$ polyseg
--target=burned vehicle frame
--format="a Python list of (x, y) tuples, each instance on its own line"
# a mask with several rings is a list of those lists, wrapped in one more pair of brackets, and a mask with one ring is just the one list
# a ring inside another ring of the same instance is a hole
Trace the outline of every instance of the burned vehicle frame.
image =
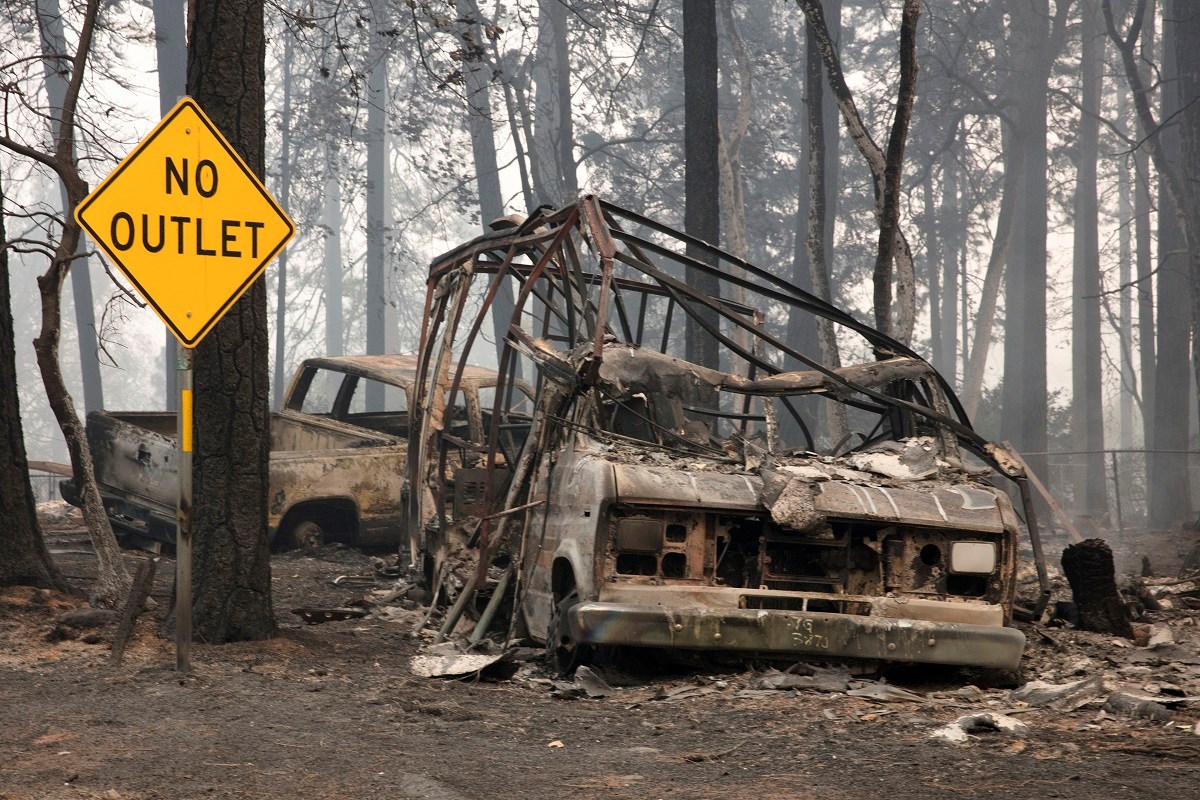
[[(1034, 508), (1020, 457), (975, 433), (947, 381), (910, 348), (760, 267), (593, 195), (558, 210), (542, 209), (437, 258), (429, 272), (409, 443), (408, 559), (447, 609), (439, 638), (474, 617), (473, 642), (495, 623), (544, 642), (566, 671), (598, 644), (1016, 668), (1025, 636), (1011, 626), (1021, 531), (1029, 534), (1044, 591), (1031, 613), (1040, 614), (1048, 595)], [(459, 393), (466, 364), (492, 345), (481, 336), (490, 318), (502, 338), (485, 446), (469, 452), (445, 427), (445, 405)], [(858, 337), (864, 363), (836, 368), (784, 341), (769, 324), (788, 314), (812, 315)], [(721, 368), (684, 361), (682, 334), (716, 341)], [(855, 435), (831, 437), (834, 404), (864, 423)], [(701, 293), (679, 276), (687, 268), (718, 279), (719, 293)], [(478, 496), (478, 475), (483, 475), (483, 505), (465, 515), (464, 492)], [(532, 403), (515, 390), (523, 375), (536, 388)]]

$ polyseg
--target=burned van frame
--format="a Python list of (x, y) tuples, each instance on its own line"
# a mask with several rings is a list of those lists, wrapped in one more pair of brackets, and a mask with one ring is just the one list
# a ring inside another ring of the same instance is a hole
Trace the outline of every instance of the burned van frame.
[[(1025, 528), (1035, 556), (1043, 593), (1028, 614), (1040, 615), (1049, 595), (1031, 493), (1020, 456), (976, 433), (947, 381), (912, 349), (780, 277), (709, 244), (593, 195), (558, 210), (544, 208), (465, 244), (433, 261), (428, 279), (409, 440), (408, 559), (433, 587), (433, 603), (450, 604), (440, 635), (452, 631), (468, 608), (480, 614), (471, 638), (476, 642), (505, 608), (510, 625), (546, 642), (566, 669), (595, 643), (1016, 667), (1025, 639), (1011, 627), (1019, 535)], [(487, 321), (499, 336), (498, 374), (484, 447), (472, 447), (447, 429), (444, 407), (459, 393), (468, 361), (479, 361)], [(821, 318), (861, 337), (875, 361), (833, 368), (770, 331), (766, 318), (797, 313)], [(859, 441), (817, 442), (815, 397), (876, 419)], [(693, 364), (675, 356), (683, 330), (716, 343), (722, 369)], [(686, 269), (717, 279), (719, 292), (706, 295), (678, 276)], [(996, 477), (1010, 481), (1024, 517), (1022, 526), (1005, 493), (991, 487)], [(931, 473), (913, 459), (958, 476), (949, 482), (911, 483)], [(954, 564), (982, 558), (982, 573), (955, 574)], [(519, 390), (522, 374), (536, 388), (532, 405)], [(484, 504), (463, 515), (465, 491)]]

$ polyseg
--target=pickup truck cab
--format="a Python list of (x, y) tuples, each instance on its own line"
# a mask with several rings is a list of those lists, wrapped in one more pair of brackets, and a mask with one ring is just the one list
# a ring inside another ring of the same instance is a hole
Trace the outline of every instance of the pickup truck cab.
[[(408, 354), (312, 358), (303, 362), (293, 377), (281, 409), (271, 417), (269, 535), (274, 545), (312, 548), (332, 539), (365, 546), (395, 546), (403, 537), (403, 503), (407, 492), (404, 479), (415, 360)], [(176, 414), (169, 412), (97, 412), (88, 415), (86, 427), (100, 491), (118, 535), (134, 545), (173, 544), (178, 491)], [(497, 383), (495, 372), (471, 366), (466, 368), (461, 389), (448, 408), (448, 423), (464, 442), (479, 441), (483, 427), (479, 398)], [(63, 498), (77, 504), (72, 484), (64, 482)]]

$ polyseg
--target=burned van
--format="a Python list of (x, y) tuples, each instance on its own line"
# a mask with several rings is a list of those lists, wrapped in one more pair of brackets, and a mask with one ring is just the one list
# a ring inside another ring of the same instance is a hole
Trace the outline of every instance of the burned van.
[[(566, 671), (599, 645), (731, 651), (793, 657), (852, 658), (1016, 668), (1025, 636), (1011, 626), (1019, 542), (1036, 531), (1020, 458), (975, 434), (947, 382), (914, 351), (767, 271), (593, 196), (500, 229), (437, 259), (431, 270), (413, 425), (409, 440), (410, 519), (409, 557), (448, 607), (443, 632), (476, 615), (476, 637), (492, 625), (543, 641)], [(459, 446), (442, 421), (441, 398), (455, 397), (463, 364), (491, 346), (479, 335), (489, 318), (497, 335), (498, 382), (488, 418), (487, 446), (473, 453), (469, 471), (487, 501), (475, 514), (461, 514), (461, 481), (445, 456)], [(786, 329), (790, 314), (819, 320), (857, 335), (863, 363), (832, 367), (771, 331)], [(687, 274), (715, 276), (717, 291), (699, 292)], [(516, 389), (522, 378), (536, 388), (533, 400)]]

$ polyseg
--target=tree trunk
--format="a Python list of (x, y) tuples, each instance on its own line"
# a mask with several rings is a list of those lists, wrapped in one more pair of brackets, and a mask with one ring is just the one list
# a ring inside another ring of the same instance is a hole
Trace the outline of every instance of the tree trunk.
[[(720, 244), (718, 76), (718, 43), (715, 0), (683, 0), (683, 55), (685, 116), (684, 139), (685, 185), (685, 231), (689, 235), (714, 245)], [(690, 362), (714, 369), (720, 366), (718, 342), (689, 313), (685, 333), (685, 358)], [(720, 282), (716, 277), (694, 267), (687, 267), (686, 282), (698, 291), (713, 296), (719, 296)], [(698, 307), (692, 312), (712, 328), (719, 327), (718, 314), (712, 309)], [(700, 249), (689, 246), (686, 255), (699, 261), (715, 265), (715, 258)]]
[(534, 191), (538, 202), (558, 206), (574, 201), (578, 194), (573, 142), (573, 122), (571, 105), (569, 52), (567, 40), (568, 8), (561, 0), (538, 0), (538, 34), (532, 72), (535, 96), (533, 158), (538, 167), (534, 171)]
[[(916, 41), (917, 23), (920, 11), (920, 0), (904, 0), (900, 38), (900, 79), (895, 113), (887, 147), (879, 214), (879, 234), (874, 276), (874, 293), (876, 308), (876, 327), (907, 345), (911, 340), (915, 319), (915, 276), (911, 256), (906, 260), (897, 256), (900, 245), (899, 220), (904, 154), (915, 95), (918, 67), (916, 55)], [(892, 318), (891, 288), (893, 265), (896, 269), (896, 305), (894, 322)]]
[(993, 241), (975, 320), (974, 336), (964, 375), (962, 401), (969, 418), (977, 414), (981, 400), (988, 355), (994, 338), (994, 325), (999, 298), (1015, 232), (1016, 210), (1020, 202), (1019, 193), (1023, 181), (1024, 163), (1024, 146), (1017, 136), (1006, 123), (1002, 132), (1002, 148), (1004, 167), (1004, 177), (996, 233)]
[[(159, 92), (160, 115), (164, 117), (186, 91), (186, 28), (184, 0), (153, 0), (152, 5), (154, 21)], [(176, 339), (170, 330), (166, 330), (164, 336), (165, 410), (174, 411), (178, 406), (178, 356)]]
[[(720, 173), (720, 200), (727, 250), (735, 256), (744, 260), (749, 258), (741, 154), (742, 143), (748, 130), (754, 109), (752, 72), (748, 55), (734, 19), (732, 0), (721, 0), (719, 11), (725, 38), (729, 41), (737, 77), (736, 111), (732, 123), (720, 126), (719, 169)], [(731, 337), (739, 347), (748, 351), (753, 349), (750, 332), (738, 326), (732, 332)], [(736, 302), (745, 304), (747, 291), (740, 286), (730, 286), (727, 295)], [(734, 359), (729, 370), (743, 376), (748, 375), (749, 363)], [(737, 276), (744, 276), (744, 271), (737, 267), (729, 267)], [(733, 80), (725, 80), (725, 89), (732, 93)]]
[[(816, 31), (810, 19), (806, 24), (806, 99), (808, 130), (808, 167), (810, 194), (808, 201), (809, 215), (805, 243), (814, 295), (831, 302), (830, 270), (826, 255), (831, 253), (831, 238), (828, 228), (834, 222), (826, 202), (829, 197), (827, 165), (838, 157), (826, 152), (827, 140), (824, 96), (826, 87), (825, 62), (821, 54)], [(823, 402), (819, 405), (827, 447), (833, 448), (847, 436), (849, 429), (846, 405), (838, 402)], [(830, 369), (840, 368), (841, 362), (834, 322), (819, 316), (816, 321), (822, 363)]]
[[(1135, 445), (1133, 426), (1134, 397), (1137, 393), (1137, 379), (1133, 361), (1133, 293), (1138, 288), (1132, 284), (1133, 264), (1133, 238), (1132, 233), (1134, 221), (1132, 182), (1130, 178), (1130, 160), (1122, 158), (1116, 163), (1118, 187), (1118, 281), (1120, 289), (1118, 317), (1119, 350), (1121, 355), (1118, 400), (1119, 446), (1123, 449), (1132, 449)], [(1129, 118), (1129, 105), (1127, 92), (1121, 89), (1118, 95), (1118, 115), (1123, 120)]]
[[(928, 176), (923, 185), (923, 212), (920, 219), (924, 227), (926, 278), (929, 308), (930, 342), (930, 361), (937, 369), (945, 374), (944, 365), (946, 360), (943, 349), (941, 288), (942, 276), (942, 240), (939, 225), (940, 220), (934, 195), (933, 178), (935, 171), (932, 155), (928, 164)], [(945, 173), (943, 173), (942, 186), (942, 194), (946, 191)]]
[[(911, 250), (898, 222), (898, 191), (893, 191), (897, 221), (889, 224), (884, 217), (889, 181), (895, 188), (902, 168), (903, 151), (915, 88), (916, 71), (915, 54), (916, 19), (920, 9), (919, 0), (905, 0), (901, 37), (901, 73), (896, 120), (889, 138), (889, 151), (886, 155), (872, 137), (862, 120), (845, 77), (836, 48), (830, 36), (822, 5), (818, 0), (797, 0), (816, 39), (815, 45), (824, 63), (827, 78), (850, 136), (866, 162), (872, 176), (876, 216), (882, 231), (885, 227), (894, 232), (890, 239), (880, 238), (881, 255), (877, 257), (874, 285), (876, 328), (906, 343), (910, 339), (915, 318), (915, 272)], [(891, 318), (891, 269), (896, 269), (898, 300), (894, 327)], [(892, 261), (884, 265), (890, 252)]]
[[(1025, 453), (1044, 453), (1047, 448), (1047, 369), (1046, 266), (1047, 258), (1048, 160), (1047, 137), (1049, 75), (1059, 49), (1056, 34), (1062, 27), (1051, 30), (1049, 0), (1033, 0), (1012, 5), (1012, 59), (1016, 69), (1014, 79), (1016, 135), (1024, 146), (1024, 162), (1014, 241), (1007, 270), (1003, 400), (1001, 420), (1001, 435)], [(1027, 460), (1036, 473), (1048, 477), (1045, 456), (1031, 454)], [(1064, 14), (1068, 0), (1057, 0), (1056, 11)]]
[[(95, 480), (89, 444), (63, 377), (59, 356), (61, 333), (61, 294), (67, 275), (81, 247), (81, 230), (74, 218), (74, 210), (87, 194), (87, 184), (79, 177), (75, 143), (75, 112), (98, 13), (99, 0), (88, 0), (79, 29), (77, 49), (69, 60), (55, 60), (64, 70), (68, 79), (53, 129), (53, 153), (46, 156), (46, 163), (54, 169), (62, 183), (64, 200), (62, 232), (47, 271), (37, 279), (41, 306), (41, 328), (33, 344), (48, 403), (65, 440), (85, 521), (97, 560), (97, 577), (90, 594), (92, 605), (111, 606), (119, 602), (127, 591), (129, 579)], [(13, 150), (13, 143), (6, 140), (6, 145)]]
[[(1183, 4), (1176, 2), (1174, 7), (1176, 23), (1175, 42), (1181, 111), (1178, 124), (1181, 141), (1182, 186), (1181, 213), (1186, 219), (1187, 242), (1186, 249), (1190, 307), (1192, 371), (1195, 380), (1200, 387), (1200, 52), (1196, 52), (1200, 38), (1200, 23), (1194, 3)], [(1197, 419), (1197, 408), (1192, 406), (1189, 427), (1194, 432)], [(1191, 517), (1189, 483), (1186, 509)], [(1186, 470), (1188, 463), (1186, 455), (1181, 469)], [(1190, 446), (1190, 437), (1183, 441)], [(1194, 401), (1197, 394), (1189, 393)]]
[(958, 371), (958, 353), (959, 291), (958, 270), (960, 253), (966, 242), (966, 233), (963, 214), (960, 209), (959, 186), (959, 169), (954, 150), (950, 149), (942, 157), (943, 188), (941, 199), (941, 217), (939, 226), (942, 260), (942, 278), (940, 282), (941, 320), (941, 341), (942, 363), (934, 363), (951, 384), (955, 384)]
[[(459, 36), (463, 53), (462, 68), (464, 73), (467, 104), (468, 129), (471, 137), (482, 229), (488, 231), (491, 222), (504, 215), (504, 203), (499, 180), (499, 171), (494, 137), (490, 96), (490, 70), (485, 55), (480, 13), (477, 0), (456, 0), (455, 4), (460, 18)], [(510, 281), (504, 281), (494, 298), (491, 313), (498, 358), (504, 346), (514, 307), (514, 297)]]
[(1067, 546), (1062, 555), (1063, 573), (1068, 579), (1079, 616), (1079, 629), (1116, 635), (1132, 640), (1133, 634), (1127, 612), (1116, 589), (1112, 551), (1103, 539), (1090, 539)]
[[(1191, 311), (1188, 300), (1189, 284), (1187, 242), (1167, 186), (1171, 179), (1160, 167), (1158, 208), (1157, 337), (1153, 450), (1188, 450), (1189, 347)], [(1160, 451), (1149, 455), (1149, 523), (1156, 527), (1174, 526), (1192, 518), (1189, 487), (1188, 456)], [(1167, 1), (1163, 8), (1160, 120), (1172, 119), (1181, 110), (1180, 73), (1176, 49), (1179, 25), (1180, 3)], [(1158, 136), (1166, 169), (1178, 173), (1181, 169), (1181, 146), (1179, 125), (1163, 127)]]
[(1094, 4), (1083, 2), (1081, 32), (1081, 111), (1077, 139), (1074, 223), (1074, 262), (1072, 290), (1072, 384), (1071, 427), (1076, 449), (1084, 451), (1082, 474), (1076, 474), (1075, 511), (1105, 521), (1108, 513), (1104, 432), (1100, 304), (1100, 267), (1097, 178), (1100, 111), (1102, 84), (1101, 71), (1105, 39)]
[(0, 521), (0, 587), (19, 584), (64, 590), (69, 588), (50, 558), (39, 528), (32, 489), (30, 485), (17, 388), (14, 323), (11, 311), (8, 247), (5, 225), (4, 186), (0, 184)]
[(345, 343), (343, 305), (343, 274), (345, 267), (343, 260), (341, 244), (342, 210), (340, 196), (340, 147), (331, 132), (325, 141), (326, 157), (326, 171), (324, 185), (323, 224), (325, 231), (324, 266), (325, 296), (325, 347), (327, 356), (339, 356), (344, 354)]
[(1159, 125), (1152, 112), (1150, 92), (1135, 53), (1145, 20), (1145, 4), (1139, 2), (1127, 33), (1122, 32), (1115, 20), (1111, 0), (1103, 0), (1102, 7), (1109, 36), (1120, 52), (1126, 79), (1131, 87), (1143, 145), (1159, 174), (1159, 265), (1157, 273), (1158, 315), (1154, 395), (1153, 442), (1147, 469), (1149, 524), (1162, 528), (1190, 519), (1189, 457), (1177, 452), (1188, 445), (1191, 385), (1186, 373), (1194, 368), (1188, 358), (1190, 332), (1200, 311), (1200, 288), (1191, 278), (1191, 260), (1200, 248), (1200, 230), (1197, 226), (1195, 203), (1181, 159), (1180, 128), (1186, 127), (1181, 91), (1180, 55), (1186, 64), (1193, 56), (1194, 40), (1178, 37), (1178, 30), (1192, 20), (1181, 21), (1179, 4), (1166, 0), (1163, 15), (1163, 57), (1158, 76), (1160, 88), (1160, 120), (1181, 119), (1176, 125)]
[[(366, 303), (366, 353), (374, 355), (385, 353), (387, 295), (386, 276), (386, 226), (387, 206), (390, 195), (389, 166), (387, 156), (388, 65), (389, 61), (386, 37), (374, 32), (374, 62), (368, 75), (367, 92), (367, 148)], [(376, 381), (367, 383), (365, 401), (366, 411), (382, 411), (384, 404), (384, 385)], [(385, 30), (389, 22), (385, 4), (375, 1), (372, 5), (375, 31)]]
[[(277, 258), (274, 370), (272, 408), (281, 409), (286, 385), (286, 327), (288, 268), (288, 248), (284, 247)], [(291, 156), (292, 112), (291, 75), (293, 60), (293, 41), (290, 32), (284, 31), (283, 76), (283, 99), (280, 124), (281, 131), (279, 187), (279, 202), (286, 211), (290, 207), (291, 185)]]
[[(270, 445), (268, 313), (265, 280), (260, 277), (196, 348), (194, 362), (194, 568), (193, 631), (199, 639), (211, 643), (268, 638), (276, 633), (271, 596), (271, 571), (267, 536), (268, 464)], [(260, 177), (264, 171), (265, 128), (263, 0), (194, 0), (192, 34), (189, 41), (188, 90), (249, 166)]]
[[(1139, 358), (1141, 380), (1143, 448), (1151, 448), (1154, 438), (1154, 416), (1156, 373), (1155, 315), (1151, 220), (1152, 211), (1150, 192), (1150, 160), (1145, 148), (1138, 148), (1133, 157), (1136, 174), (1134, 197), (1138, 323)], [(1140, 61), (1143, 85), (1148, 85), (1155, 44), (1156, 17), (1154, 0), (1149, 0), (1148, 13), (1143, 25), (1140, 44), (1142, 57)], [(1136, 124), (1130, 130), (1136, 132)]]
[[(104, 408), (104, 403), (99, 358), (99, 344), (95, 319), (95, 307), (84, 238), (80, 235), (70, 274), (73, 294), (85, 413)], [(52, 134), (54, 140), (58, 140), (71, 70), (65, 66), (68, 52), (58, 0), (37, 0), (37, 13), (45, 71), (46, 88), (50, 106)], [(63, 216), (67, 218), (69, 202), (66, 187), (60, 187)], [(74, 161), (74, 140), (71, 141), (71, 157)], [(67, 224), (75, 224), (73, 220), (67, 220)]]

